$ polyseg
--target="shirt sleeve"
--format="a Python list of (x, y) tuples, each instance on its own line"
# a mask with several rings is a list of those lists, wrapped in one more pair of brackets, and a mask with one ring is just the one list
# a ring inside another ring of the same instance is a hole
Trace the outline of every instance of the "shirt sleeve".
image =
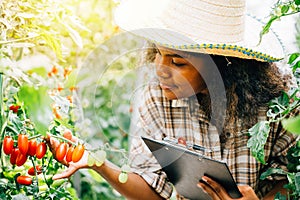
[(138, 120), (136, 124), (135, 132), (131, 135), (130, 146), (130, 156), (131, 168), (133, 172), (139, 175), (161, 196), (166, 199), (170, 198), (172, 194), (173, 188), (172, 184), (168, 181), (167, 177), (164, 171), (162, 171), (161, 167), (151, 152), (140, 137), (143, 136), (150, 137), (154, 139), (161, 139), (163, 133), (162, 122), (160, 116), (159, 109), (159, 105), (154, 100), (153, 94), (150, 94), (150, 90), (146, 90), (143, 102), (145, 102), (142, 106), (140, 110)]

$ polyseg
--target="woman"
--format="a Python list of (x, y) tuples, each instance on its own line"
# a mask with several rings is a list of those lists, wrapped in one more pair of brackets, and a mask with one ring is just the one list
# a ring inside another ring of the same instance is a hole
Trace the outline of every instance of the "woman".
[[(241, 200), (262, 198), (267, 199), (273, 199), (276, 193), (283, 190), (285, 180), (271, 181), (259, 181), (259, 175), (269, 167), (286, 167), (285, 157), (287, 150), (297, 141), (293, 135), (285, 132), (278, 124), (272, 124), (270, 133), (265, 146), (265, 158), (268, 164), (264, 166), (252, 157), (247, 144), (248, 137), (247, 130), (257, 122), (266, 119), (265, 113), (268, 101), (280, 95), (281, 90), (286, 90), (289, 83), (288, 77), (282, 77), (273, 62), (280, 60), (283, 55), (282, 47), (274, 34), (270, 33), (258, 45), (260, 22), (244, 15), (245, 1), (241, 0), (215, 1), (196, 0), (192, 1), (187, 0), (155, 1), (131, 0), (120, 7), (116, 14), (116, 22), (124, 29), (146, 38), (155, 44), (148, 54), (150, 62), (154, 60), (157, 78), (149, 83), (144, 92), (138, 125), (132, 141), (130, 153), (132, 170), (126, 183), (122, 184), (117, 180), (121, 170), (107, 160), (101, 167), (95, 166), (91, 167), (110, 183), (117, 190), (128, 199), (166, 199), (170, 197), (173, 188), (166, 175), (140, 138), (140, 134), (160, 140), (165, 137), (176, 138), (183, 137), (188, 142), (203, 146), (207, 149), (206, 156), (219, 160), (225, 160), (243, 196)], [(231, 199), (222, 186), (205, 175), (197, 186), (214, 199)], [(87, 168), (87, 155), (79, 163), (71, 163), (65, 172), (54, 176), (54, 179), (69, 177), (77, 170), (81, 168)], [(178, 193), (178, 198), (182, 198)]]

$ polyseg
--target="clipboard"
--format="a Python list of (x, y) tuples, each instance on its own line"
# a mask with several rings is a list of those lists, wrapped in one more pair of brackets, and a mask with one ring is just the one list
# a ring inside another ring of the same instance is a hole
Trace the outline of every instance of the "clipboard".
[(197, 187), (197, 183), (200, 181), (202, 176), (205, 175), (213, 179), (223, 186), (228, 193), (232, 198), (238, 198), (242, 197), (242, 196), (232, 176), (226, 163), (208, 158), (199, 153), (192, 150), (187, 149), (186, 147), (170, 143), (171, 142), (160, 141), (144, 137), (142, 137), (143, 140), (155, 157), (165, 173), (166, 173), (169, 180), (174, 186), (179, 194), (189, 199), (194, 200), (211, 200), (210, 196), (202, 191), (202, 189)]

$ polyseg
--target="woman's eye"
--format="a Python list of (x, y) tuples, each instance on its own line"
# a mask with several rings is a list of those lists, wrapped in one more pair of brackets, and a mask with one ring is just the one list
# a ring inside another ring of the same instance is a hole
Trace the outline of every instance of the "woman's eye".
[(177, 60), (172, 59), (172, 64), (178, 67), (184, 66), (186, 63), (175, 61)]

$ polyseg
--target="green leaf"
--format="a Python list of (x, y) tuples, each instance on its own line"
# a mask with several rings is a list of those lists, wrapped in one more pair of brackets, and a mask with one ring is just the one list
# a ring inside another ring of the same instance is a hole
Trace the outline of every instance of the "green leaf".
[(294, 74), (299, 67), (300, 69), (300, 61), (298, 61), (292, 66), (292, 70)]
[(291, 64), (299, 57), (300, 53), (294, 53), (290, 55), (289, 59), (288, 64)]
[(287, 175), (288, 172), (287, 172), (280, 168), (269, 168), (269, 169), (261, 174), (260, 179), (263, 180), (272, 175), (276, 175), (274, 174), (281, 175)]
[(280, 18), (280, 17), (273, 15), (269, 20), (263, 27), (263, 29), (260, 33), (260, 39), (259, 43), (261, 43), (261, 42), (263, 35), (268, 33), (272, 23), (276, 20)]
[(43, 87), (40, 87), (37, 89), (31, 86), (25, 85), (23, 85), (20, 89), (19, 93), (18, 94), (20, 102), (23, 102), (25, 108), (28, 115), (30, 119), (35, 125), (36, 130), (41, 134), (45, 135), (52, 118), (52, 113), (50, 105), (51, 104), (51, 100), (47, 93), (47, 88)]
[(264, 157), (265, 157), (264, 150), (264, 146), (267, 140), (268, 134), (269, 136), (270, 126), (268, 121), (261, 121), (256, 124), (251, 128), (248, 130), (251, 137), (250, 138), (247, 143), (247, 147), (250, 148), (252, 156), (254, 156), (257, 160), (263, 164), (266, 164)]
[(279, 192), (277, 192), (274, 198), (274, 200), (286, 200), (287, 199), (285, 195), (283, 195)]
[(281, 13), (284, 14), (288, 12), (289, 8), (289, 6), (285, 5), (284, 4), (281, 8)]
[(300, 5), (300, 0), (296, 0), (294, 1), (296, 5)]
[(292, 133), (296, 134), (300, 134), (300, 115), (292, 118), (282, 120), (282, 122), (283, 128)]

